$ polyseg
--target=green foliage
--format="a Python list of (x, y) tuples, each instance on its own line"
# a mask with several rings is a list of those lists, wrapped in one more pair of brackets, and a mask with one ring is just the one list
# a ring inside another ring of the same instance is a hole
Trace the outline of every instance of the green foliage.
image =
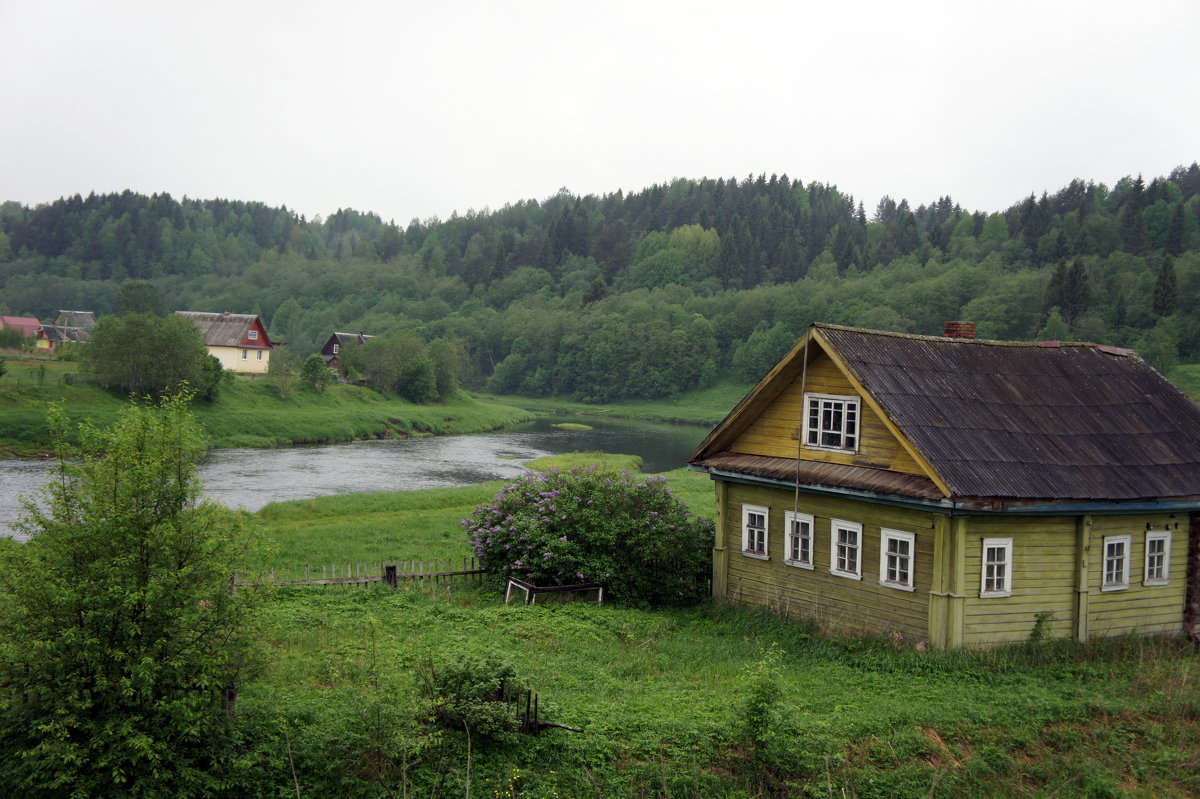
[(301, 379), (317, 390), (322, 392), (330, 385), (335, 382), (336, 374), (334, 370), (328, 367), (320, 354), (312, 354), (303, 363), (300, 374)]
[(25, 337), (22, 330), (18, 328), (1, 327), (0, 330), (0, 348), (11, 349), (20, 349), (24, 343)]
[(102, 318), (93, 329), (83, 364), (98, 384), (122, 394), (164, 396), (178, 391), (185, 383), (202, 396), (214, 396), (221, 371), (213, 369), (208, 352), (194, 324), (184, 317), (173, 315), (165, 317), (136, 313)]
[(165, 313), (165, 307), (158, 289), (152, 283), (145, 281), (130, 281), (121, 285), (117, 301), (119, 310), (122, 315), (139, 314), (145, 314), (162, 317)]
[(623, 601), (663, 606), (693, 604), (708, 595), (706, 578), (710, 564), (713, 529), (710, 521), (694, 516), (672, 495), (664, 478), (606, 474), (593, 469), (573, 469), (567, 472), (526, 473), (517, 483), (503, 487), (491, 503), (480, 505), (463, 523), (482, 568), (496, 574), (516, 573), (547, 586), (589, 582), (604, 584), (613, 597)]
[(420, 667), (418, 677), (421, 694), (428, 704), (430, 716), (439, 724), (456, 729), (466, 728), (473, 734), (495, 736), (513, 729), (513, 713), (506, 700), (522, 689), (515, 668), (510, 662), (495, 653), (475, 654), (467, 652), (456, 652), (437, 661), (429, 657)]
[(18, 528), (31, 537), (26, 545), (0, 547), (0, 737), (6, 752), (0, 783), (22, 796), (208, 796), (230, 787), (230, 749), (234, 744), (233, 700), (250, 666), (249, 599), (229, 591), (229, 575), (244, 557), (249, 539), (246, 516), (200, 500), (194, 468), (204, 449), (199, 430), (182, 395), (155, 405), (129, 405), (109, 431), (81, 425), (78, 449), (69, 443), (66, 417), (56, 409), (50, 413), (58, 459), (53, 478), (41, 495), (42, 505), (27, 500)]

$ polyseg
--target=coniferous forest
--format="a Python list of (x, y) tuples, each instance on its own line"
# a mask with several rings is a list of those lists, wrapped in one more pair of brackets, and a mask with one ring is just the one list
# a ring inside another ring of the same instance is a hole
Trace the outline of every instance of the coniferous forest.
[(1200, 358), (1200, 166), (1194, 163), (1162, 177), (1125, 176), (1112, 185), (1076, 179), (1056, 192), (1022, 198), (1003, 211), (969, 211), (947, 196), (917, 207), (885, 197), (871, 209), (833, 186), (775, 175), (730, 179), (678, 179), (633, 193), (575, 196), (564, 189), (548, 199), (399, 225), (351, 208), (313, 219), (259, 203), (134, 194), (76, 195), (32, 208), (10, 201), (0, 206), (0, 313), (52, 318), (58, 308), (117, 312), (120, 285), (127, 280), (150, 280), (172, 309), (259, 313), (273, 336), (301, 356), (316, 350), (332, 331), (413, 335), (466, 354), (465, 386), (505, 393), (566, 396), (592, 401), (665, 396), (730, 378), (750, 382), (761, 376), (813, 320), (936, 335), (948, 319), (973, 320), (984, 338), (1089, 340), (1132, 347), (1161, 369)]

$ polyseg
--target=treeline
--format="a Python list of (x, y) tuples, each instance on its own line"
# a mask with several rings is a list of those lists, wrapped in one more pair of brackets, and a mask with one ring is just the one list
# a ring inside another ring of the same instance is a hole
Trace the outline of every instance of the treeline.
[(563, 191), (547, 199), (400, 226), (348, 208), (315, 220), (257, 203), (122, 194), (75, 196), (30, 209), (11, 202), (0, 206), (0, 310), (49, 317), (60, 307), (115, 312), (118, 286), (129, 278), (151, 280), (175, 308), (258, 312), (269, 320), (272, 333), (302, 355), (314, 350), (334, 330), (380, 334), (412, 332), (426, 341), (452, 341), (465, 352), (467, 385), (532, 394), (560, 394), (602, 401), (631, 396), (660, 396), (706, 384), (728, 373), (753, 380), (814, 320), (924, 333), (938, 333), (944, 319), (973, 318), (983, 336), (1079, 338), (1136, 346), (1160, 365), (1200, 356), (1200, 167), (1193, 163), (1159, 178), (1125, 177), (1112, 186), (1078, 179), (1054, 194), (1026, 197), (1002, 212), (967, 211), (947, 196), (917, 208), (885, 196), (871, 211), (833, 186), (762, 175), (738, 179), (677, 180), (637, 192), (578, 197)]

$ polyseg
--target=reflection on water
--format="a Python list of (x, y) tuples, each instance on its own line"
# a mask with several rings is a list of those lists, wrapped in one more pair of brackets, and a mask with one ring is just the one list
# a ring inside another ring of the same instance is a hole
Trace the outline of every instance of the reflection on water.
[[(227, 505), (255, 510), (272, 501), (298, 499), (324, 495), (458, 486), (519, 476), (528, 461), (548, 455), (593, 450), (642, 456), (644, 472), (659, 472), (679, 468), (707, 432), (701, 427), (636, 423), (580, 417), (565, 419), (546, 417), (515, 428), (488, 434), (361, 442), (267, 450), (251, 449), (214, 450), (205, 458), (199, 470), (206, 495)], [(18, 496), (33, 493), (44, 485), (51, 461), (7, 460), (0, 462), (0, 534), (17, 534), (7, 526), (19, 513)], [(592, 425), (592, 430), (555, 429), (554, 424), (565, 420)]]

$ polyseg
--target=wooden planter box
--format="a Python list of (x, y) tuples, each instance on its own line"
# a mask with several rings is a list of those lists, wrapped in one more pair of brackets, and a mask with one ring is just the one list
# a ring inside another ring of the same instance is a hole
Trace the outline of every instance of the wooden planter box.
[(514, 593), (524, 592), (524, 603), (528, 605), (551, 602), (559, 603), (575, 601), (577, 599), (603, 604), (604, 586), (593, 583), (585, 583), (569, 585), (539, 586), (510, 575), (505, 592), (505, 603), (508, 604)]

